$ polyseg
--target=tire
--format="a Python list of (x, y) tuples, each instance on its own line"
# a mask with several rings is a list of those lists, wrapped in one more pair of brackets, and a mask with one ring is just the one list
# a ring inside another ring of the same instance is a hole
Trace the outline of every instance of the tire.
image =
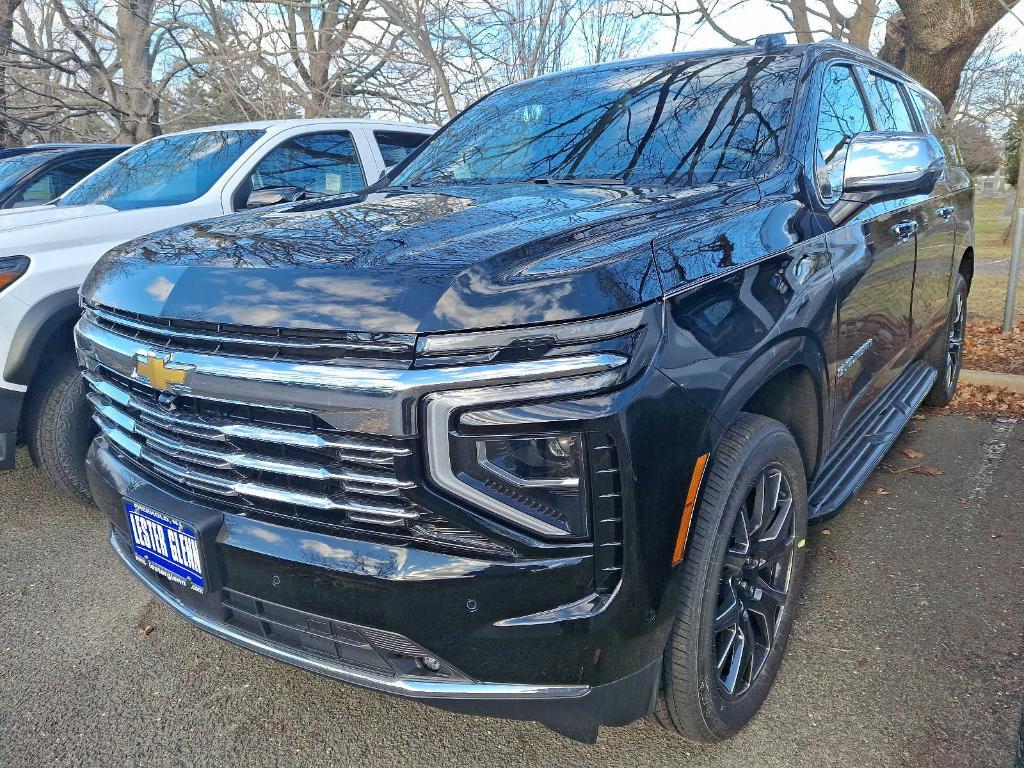
[(24, 434), (31, 458), (35, 465), (54, 485), (67, 494), (81, 501), (92, 501), (85, 473), (85, 456), (96, 431), (85, 395), (84, 383), (74, 356), (68, 354), (42, 361), (43, 370), (38, 374), (31, 387), (23, 423)]
[(947, 405), (954, 399), (962, 364), (967, 312), (967, 284), (962, 274), (958, 274), (944, 331), (935, 339), (926, 359), (937, 369), (939, 374), (932, 388), (922, 402), (925, 406), (942, 407)]
[[(722, 437), (704, 478), (700, 501), (685, 550), (680, 598), (664, 656), (662, 691), (655, 714), (657, 722), (691, 740), (712, 743), (727, 738), (745, 726), (757, 714), (776, 676), (792, 626), (804, 570), (807, 509), (806, 481), (801, 455), (792, 434), (779, 422), (759, 415), (741, 414)], [(779, 525), (775, 549), (782, 553), (778, 559), (768, 559), (771, 536), (758, 537), (762, 556), (779, 567), (754, 565), (763, 558), (744, 560), (740, 524), (753, 521), (759, 488), (763, 498), (772, 501), (775, 472), (780, 477), (772, 514), (763, 516), (767, 529)], [(768, 580), (778, 587), (786, 583), (785, 596), (774, 606), (768, 598), (772, 594), (762, 589), (748, 590), (737, 584), (767, 585)], [(745, 648), (736, 637), (753, 637), (754, 654), (744, 663)], [(775, 635), (768, 636), (768, 612), (774, 613)], [(713, 624), (717, 619), (734, 627), (715, 631)], [(768, 649), (757, 649), (758, 637)], [(721, 671), (717, 659), (724, 659)]]

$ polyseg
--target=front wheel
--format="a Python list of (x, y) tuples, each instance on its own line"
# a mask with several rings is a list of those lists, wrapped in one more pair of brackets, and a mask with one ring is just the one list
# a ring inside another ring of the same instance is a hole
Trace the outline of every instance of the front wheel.
[(67, 354), (41, 362), (44, 368), (31, 385), (23, 423), (25, 438), (33, 463), (55, 486), (76, 499), (89, 502), (91, 498), (85, 471), (85, 457), (96, 431), (85, 395), (84, 383), (74, 355)]
[(681, 596), (665, 653), (662, 694), (655, 715), (660, 723), (695, 741), (714, 742), (730, 736), (748, 723), (760, 708), (776, 676), (792, 626), (803, 575), (807, 509), (806, 483), (801, 454), (790, 432), (778, 421), (752, 414), (741, 414), (721, 439), (704, 479), (702, 494), (684, 554)]

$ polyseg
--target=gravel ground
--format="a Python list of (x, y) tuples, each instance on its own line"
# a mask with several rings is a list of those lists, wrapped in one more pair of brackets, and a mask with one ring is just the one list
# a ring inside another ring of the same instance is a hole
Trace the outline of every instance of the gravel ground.
[[(811, 570), (787, 660), (762, 714), (734, 740), (711, 748), (684, 743), (643, 722), (624, 728), (603, 730), (596, 746), (577, 744), (534, 724), (469, 718), (332, 682), (217, 641), (169, 613), (124, 571), (106, 545), (106, 523), (95, 509), (68, 501), (47, 486), (22, 453), (16, 471), (0, 476), (0, 766), (341, 766), (549, 765), (696, 766), (912, 766), (916, 768), (1011, 765), (1018, 738), (1024, 677), (1021, 598), (1024, 533), (1024, 425), (931, 415), (913, 423), (884, 464), (838, 518), (811, 532)], [(908, 468), (922, 464), (945, 473), (933, 477)], [(900, 449), (918, 450), (925, 456), (911, 460)]]

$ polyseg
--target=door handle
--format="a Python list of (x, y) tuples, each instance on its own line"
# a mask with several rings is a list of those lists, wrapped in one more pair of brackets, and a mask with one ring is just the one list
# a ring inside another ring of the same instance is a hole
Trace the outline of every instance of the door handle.
[(899, 237), (900, 241), (905, 242), (911, 238), (918, 229), (918, 225), (916, 221), (912, 220), (905, 220), (899, 222), (892, 226), (891, 233)]
[(954, 215), (956, 210), (954, 206), (943, 206), (936, 209), (935, 213), (944, 219), (948, 220)]

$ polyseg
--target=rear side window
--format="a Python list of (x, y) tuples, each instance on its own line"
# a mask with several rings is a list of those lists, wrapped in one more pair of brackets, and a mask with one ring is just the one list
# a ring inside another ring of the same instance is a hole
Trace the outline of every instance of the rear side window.
[(960, 154), (953, 139), (951, 129), (947, 115), (940, 102), (933, 97), (924, 94), (912, 88), (912, 96), (924, 117), (928, 130), (937, 138), (945, 153), (948, 160), (962, 164)]
[(871, 104), (876, 122), (876, 130), (883, 132), (914, 132), (916, 128), (910, 111), (905, 101), (899, 86), (895, 81), (872, 72), (867, 72), (865, 80), (865, 85), (868, 97)]
[(41, 204), (57, 198), (86, 176), (109, 160), (111, 156), (102, 156), (79, 159), (67, 162), (46, 171), (20, 192), (8, 205), (16, 207), (22, 205)]
[(348, 131), (328, 132), (296, 137), (288, 140), (271, 151), (256, 167), (251, 176), (252, 190), (291, 187), (300, 189), (311, 195), (331, 195), (345, 193), (365, 188), (365, 180), (352, 137)]
[(401, 162), (428, 137), (428, 135), (395, 131), (374, 131), (374, 137), (381, 153), (385, 166), (389, 168)]
[(817, 153), (815, 167), (815, 179), (822, 199), (826, 202), (833, 202), (841, 196), (846, 155), (849, 143), (856, 134), (868, 131), (872, 128), (865, 104), (851, 68), (844, 65), (834, 65), (827, 70), (820, 103), (817, 133)]

